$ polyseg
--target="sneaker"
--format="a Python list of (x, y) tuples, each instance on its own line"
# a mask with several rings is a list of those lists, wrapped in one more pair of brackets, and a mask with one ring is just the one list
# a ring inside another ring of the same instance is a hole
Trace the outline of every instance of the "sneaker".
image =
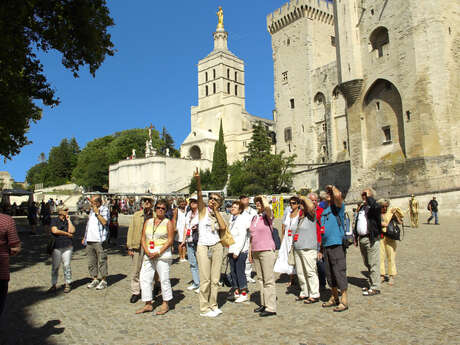
[(254, 278), (248, 277), (247, 276), (247, 281), (248, 283), (252, 283), (252, 284), (256, 283), (256, 280), (252, 279)]
[(71, 291), (71, 287), (70, 284), (65, 284), (64, 293), (69, 293)]
[(223, 313), (219, 308), (214, 309), (213, 311), (216, 317), (217, 316), (218, 316)]
[(204, 313), (200, 313), (200, 316), (207, 317), (215, 317), (218, 315), (212, 310), (207, 311), (209, 312)]
[(197, 290), (195, 289), (200, 288), (194, 284), (193, 284), (189, 286), (188, 285), (187, 290), (191, 291), (192, 290)]
[(244, 292), (239, 295), (239, 296), (235, 301), (235, 303), (240, 303), (248, 301), (248, 294), (245, 292)]
[(107, 282), (105, 280), (101, 280), (99, 284), (97, 285), (96, 290), (102, 290), (106, 288), (107, 288)]
[(95, 279), (91, 282), (91, 283), (87, 285), (87, 288), (90, 289), (97, 287), (99, 283), (99, 280)]

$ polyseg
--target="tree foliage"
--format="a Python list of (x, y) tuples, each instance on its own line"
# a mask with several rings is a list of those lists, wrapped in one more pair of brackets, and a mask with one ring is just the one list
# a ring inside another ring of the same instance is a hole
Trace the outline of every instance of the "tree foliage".
[(62, 53), (62, 64), (77, 77), (81, 67), (87, 66), (93, 77), (107, 55), (114, 55), (113, 43), (107, 29), (114, 24), (104, 0), (7, 0), (0, 3), (0, 155), (7, 159), (19, 153), (22, 147), (30, 143), (26, 136), (31, 123), (41, 119), (42, 111), (34, 101), (40, 101), (46, 106), (58, 106), (59, 100), (43, 73), (43, 67), (36, 53), (54, 50)]
[(226, 147), (224, 141), (223, 129), (221, 120), (220, 126), (219, 137), (218, 141), (215, 143), (213, 155), (213, 161), (211, 173), (212, 175), (212, 189), (216, 189), (219, 190), (224, 188), (228, 178), (228, 173), (227, 158)]
[(162, 143), (163, 143), (159, 151), (158, 152), (163, 155), (166, 155), (167, 149), (169, 149), (169, 156), (172, 157), (176, 157), (176, 158), (180, 157), (180, 152), (173, 146), (175, 145), (174, 141), (172, 137), (169, 133), (163, 125), (163, 127), (161, 137)]
[(295, 156), (286, 157), (283, 152), (276, 154), (271, 153), (271, 140), (264, 125), (259, 122), (253, 129), (252, 140), (248, 146), (248, 154), (243, 161), (235, 162), (230, 168), (230, 178), (228, 192), (232, 195), (246, 194), (251, 195), (287, 192), (292, 188), (292, 173), (288, 170), (292, 168)]

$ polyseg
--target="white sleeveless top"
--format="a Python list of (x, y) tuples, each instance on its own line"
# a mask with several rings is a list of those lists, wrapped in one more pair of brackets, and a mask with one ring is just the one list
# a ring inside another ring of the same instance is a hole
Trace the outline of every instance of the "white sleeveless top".
[(214, 223), (213, 219), (210, 216), (208, 207), (206, 207), (206, 212), (204, 217), (199, 220), (199, 236), (198, 245), (212, 246), (220, 242), (219, 227), (217, 221)]

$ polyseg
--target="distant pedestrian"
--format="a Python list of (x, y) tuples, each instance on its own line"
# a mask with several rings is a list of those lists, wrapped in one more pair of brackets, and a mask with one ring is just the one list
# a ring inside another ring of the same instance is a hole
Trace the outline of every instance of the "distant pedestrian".
[(62, 261), (63, 265), (65, 284), (64, 292), (67, 293), (71, 291), (72, 274), (71, 271), (71, 261), (73, 249), (73, 235), (75, 232), (75, 228), (68, 214), (68, 208), (63, 204), (57, 207), (58, 217), (54, 219), (51, 224), (51, 233), (55, 240), (55, 244), (52, 253), (51, 283), (51, 287), (47, 292), (56, 292), (56, 285), (57, 285), (59, 269)]
[(36, 202), (31, 201), (28, 205), (27, 217), (28, 219), (29, 225), (31, 228), (31, 234), (36, 235), (37, 233), (37, 207), (35, 203)]
[[(107, 259), (107, 247), (106, 243), (108, 234), (109, 217), (110, 217), (108, 208), (102, 204), (102, 200), (100, 196), (93, 196), (90, 201), (91, 205), (91, 209), (88, 220), (84, 237), (82, 241), (82, 245), (86, 245), (86, 249), (88, 260), (88, 268), (92, 281), (87, 287), (90, 289), (95, 288), (98, 290), (106, 289), (107, 285), (108, 266)], [(99, 277), (102, 279), (99, 281)]]
[(435, 221), (435, 225), (439, 225), (438, 210), (438, 203), (435, 196), (434, 195), (432, 201), (431, 199), (428, 205), (428, 210), (429, 210), (431, 214), (427, 221), (427, 224), (430, 224), (431, 221), (434, 217)]
[(144, 197), (142, 200), (142, 210), (135, 212), (132, 218), (128, 229), (127, 238), (127, 244), (128, 254), (130, 257), (130, 264), (131, 294), (130, 303), (136, 303), (141, 297), (141, 290), (139, 278), (140, 278), (140, 272), (144, 256), (144, 250), (141, 244), (142, 233), (145, 221), (153, 217), (153, 198), (149, 197)]
[(9, 257), (17, 255), (21, 249), (21, 243), (17, 233), (15, 222), (12, 217), (5, 214), (0, 214), (0, 317), (5, 307), (5, 304), (8, 291), (8, 286), (10, 278), (9, 265)]
[(185, 225), (186, 211), (187, 203), (185, 199), (179, 197), (178, 202), (178, 207), (173, 210), (174, 217), (175, 223), (175, 241), (178, 248), (179, 256), (179, 262), (187, 262), (186, 258), (187, 251), (185, 246), (180, 246), (184, 239), (184, 231)]
[[(322, 235), (324, 232), (324, 228), (321, 223), (321, 216), (324, 210), (322, 206), (326, 200), (327, 194), (325, 191), (321, 191), (319, 196), (315, 193), (310, 193), (306, 196), (315, 204), (316, 221), (317, 239), (319, 246), (321, 246)], [(317, 261), (317, 269), (318, 273), (319, 285), (320, 290), (326, 289), (326, 280), (325, 265), (324, 260), (321, 251)]]
[(369, 287), (363, 287), (363, 296), (372, 296), (380, 294), (380, 277), (379, 273), (380, 263), (380, 238), (382, 233), (381, 206), (375, 201), (375, 192), (371, 187), (362, 192), (362, 198), (363, 202), (361, 206), (358, 210), (358, 216), (354, 231), (355, 236), (358, 240), (356, 244), (359, 245), (364, 264), (368, 271), (369, 275)]
[(109, 233), (109, 237), (108, 242), (112, 244), (117, 244), (118, 232), (119, 225), (118, 221), (118, 217), (120, 212), (116, 198), (110, 202), (110, 212)]
[(411, 227), (414, 228), (418, 228), (419, 224), (419, 204), (417, 200), (414, 195), (413, 193), (409, 201), (409, 210), (411, 223)]

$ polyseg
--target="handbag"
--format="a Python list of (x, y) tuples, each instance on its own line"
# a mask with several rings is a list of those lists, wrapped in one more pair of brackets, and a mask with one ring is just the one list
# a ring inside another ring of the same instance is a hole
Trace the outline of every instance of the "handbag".
[(48, 241), (46, 249), (47, 254), (51, 255), (54, 249), (56, 240), (54, 236), (52, 234)]
[(394, 219), (393, 220), (392, 218), (387, 227), (387, 231), (383, 234), (386, 236), (390, 238), (391, 239), (400, 241), (401, 239), (401, 230), (399, 226)]
[(274, 243), (275, 245), (275, 250), (279, 250), (281, 246), (281, 241), (278, 230), (279, 229), (273, 228), (272, 224), (268, 219), (268, 217), (264, 214), (265, 219), (266, 217), (267, 222), (269, 225)]
[(224, 230), (219, 230), (220, 239), (222, 244), (224, 247), (228, 247), (233, 244), (235, 243), (235, 242), (227, 226)]

